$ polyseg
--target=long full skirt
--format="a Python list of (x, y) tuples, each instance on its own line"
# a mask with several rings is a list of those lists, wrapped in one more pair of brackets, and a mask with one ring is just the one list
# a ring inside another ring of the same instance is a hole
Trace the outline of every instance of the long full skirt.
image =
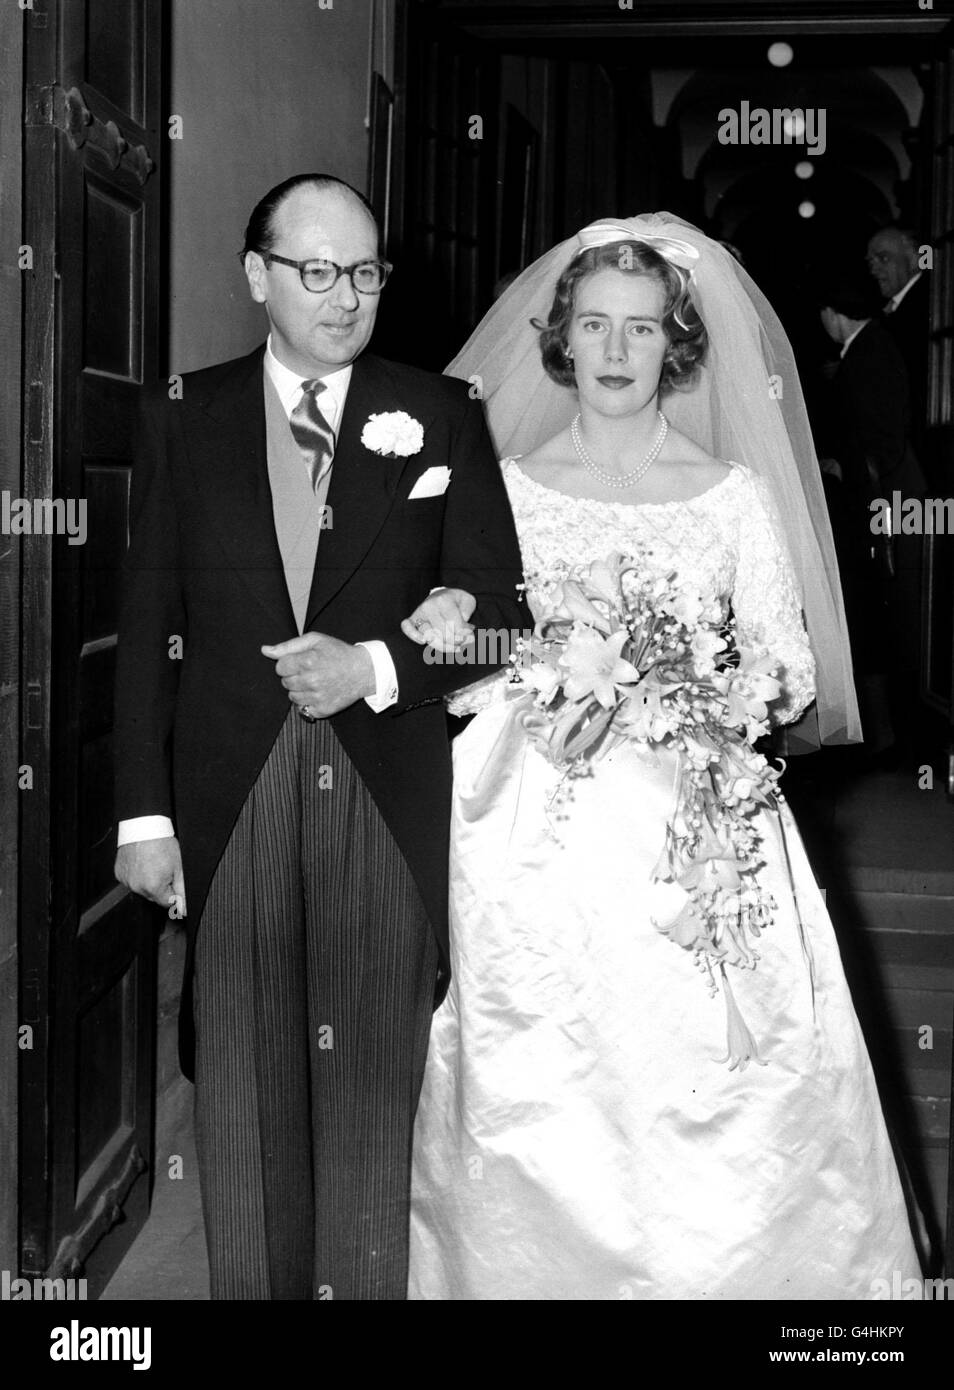
[(788, 809), (762, 815), (763, 885), (778, 904), (754, 969), (728, 971), (737, 1005), (757, 1042), (761, 1061), (733, 1070), (726, 1063), (726, 1007), (690, 954), (662, 935), (652, 920), (666, 914), (671, 886), (650, 884), (672, 807), (675, 761), (621, 746), (599, 761), (562, 808), (550, 802), (559, 776), (530, 742), (505, 702), (478, 713), (456, 741), (451, 873), (453, 985), (434, 1022), (414, 1144), (410, 1293), (411, 1299), (582, 1300), (870, 1299), (920, 1273), (901, 1186), (874, 1079), (828, 915)]

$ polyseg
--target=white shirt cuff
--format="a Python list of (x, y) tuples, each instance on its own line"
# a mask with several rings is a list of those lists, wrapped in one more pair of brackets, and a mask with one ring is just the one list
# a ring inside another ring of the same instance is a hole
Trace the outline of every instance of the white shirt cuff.
[(394, 661), (385, 642), (378, 640), (365, 641), (354, 644), (366, 649), (371, 657), (375, 680), (375, 694), (364, 698), (367, 704), (376, 714), (382, 712), (395, 704), (398, 698), (398, 684)]
[(117, 848), (123, 845), (152, 839), (171, 838), (176, 835), (171, 819), (162, 815), (149, 815), (119, 821), (118, 827)]

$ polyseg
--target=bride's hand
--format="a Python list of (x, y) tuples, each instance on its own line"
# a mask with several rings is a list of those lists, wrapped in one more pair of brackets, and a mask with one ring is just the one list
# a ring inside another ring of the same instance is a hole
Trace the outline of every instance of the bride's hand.
[(442, 652), (459, 651), (471, 638), (474, 630), (469, 620), (476, 607), (476, 598), (465, 590), (454, 588), (442, 588), (430, 594), (400, 626), (404, 634), (419, 645), (429, 645)]

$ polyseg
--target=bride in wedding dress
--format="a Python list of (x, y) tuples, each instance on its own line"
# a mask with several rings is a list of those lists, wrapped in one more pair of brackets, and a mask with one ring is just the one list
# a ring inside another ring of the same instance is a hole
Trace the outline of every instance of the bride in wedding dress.
[[(657, 874), (683, 758), (676, 739), (611, 741), (570, 785), (527, 719), (527, 689), (508, 669), (453, 696), (450, 710), (475, 715), (454, 744), (451, 874), (452, 986), (434, 1022), (414, 1144), (409, 1298), (458, 1300), (867, 1299), (887, 1280), (920, 1274), (902, 1188), (832, 928), (784, 797), (757, 810), (756, 883), (762, 929), (749, 955), (678, 935), (685, 890)], [(724, 250), (687, 223), (662, 215), (594, 224), (529, 267), (495, 306), (450, 370), (481, 386), (517, 525), (532, 620), (540, 622), (564, 581), (609, 555), (636, 555), (645, 580), (712, 597), (740, 644), (771, 658), (769, 714), (795, 749), (858, 737), (848, 644), (819, 477), (789, 344), (767, 301)], [(430, 597), (405, 624), (406, 633), (437, 648), (464, 649), (473, 596), (448, 590)], [(616, 694), (631, 674), (600, 667)]]

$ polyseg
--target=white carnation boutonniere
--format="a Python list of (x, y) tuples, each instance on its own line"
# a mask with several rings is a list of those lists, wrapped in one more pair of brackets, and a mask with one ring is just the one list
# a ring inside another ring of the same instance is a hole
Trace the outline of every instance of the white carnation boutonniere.
[(423, 428), (419, 421), (402, 411), (371, 414), (362, 431), (361, 443), (372, 452), (391, 458), (405, 458), (420, 452), (423, 446), (424, 436)]

